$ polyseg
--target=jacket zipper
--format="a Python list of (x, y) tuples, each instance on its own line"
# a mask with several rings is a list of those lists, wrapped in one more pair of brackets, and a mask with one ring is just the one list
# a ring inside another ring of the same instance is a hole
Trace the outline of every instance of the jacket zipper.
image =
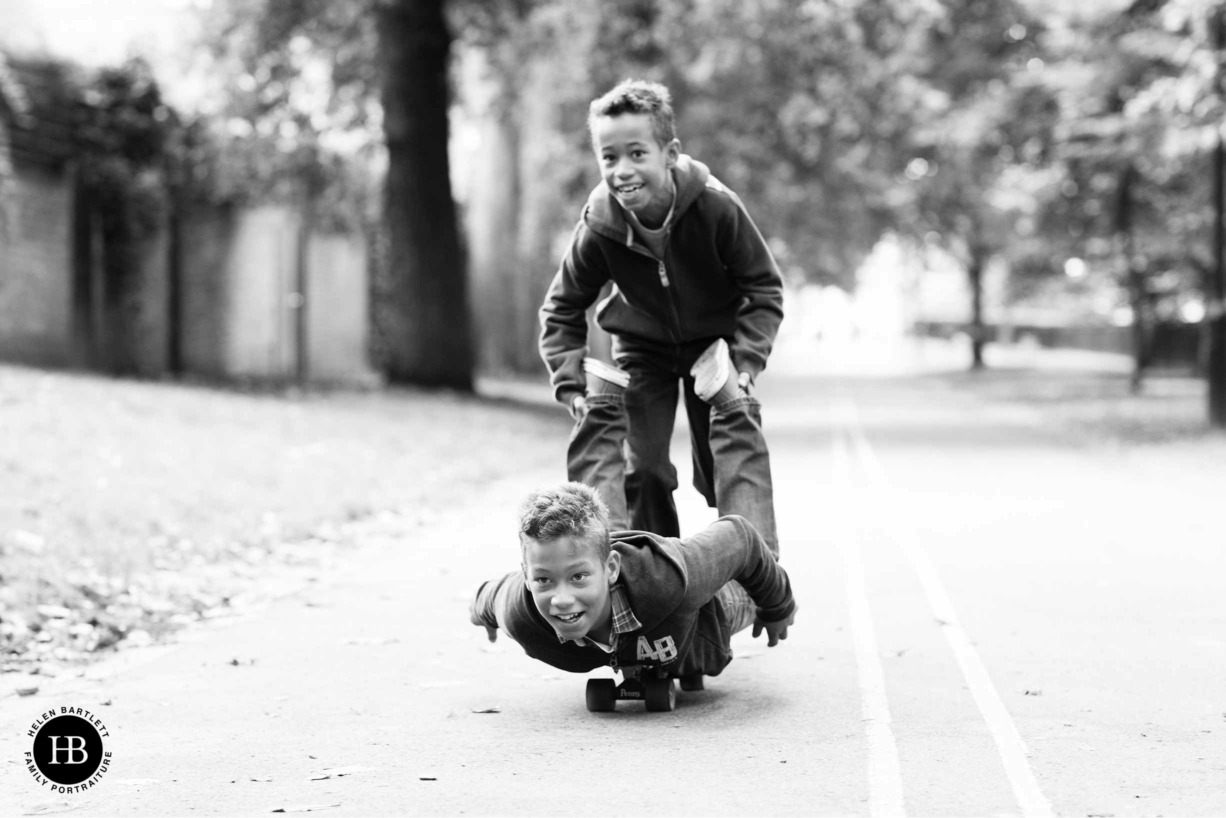
[[(657, 272), (673, 323), (669, 329), (675, 343), (681, 343), (681, 322), (678, 308), (673, 297), (673, 291), (664, 260), (663, 258), (657, 258), (644, 247), (634, 242), (632, 234), (628, 233), (627, 240), (627, 246), (632, 250), (657, 261)], [(665, 236), (665, 248), (667, 253), (667, 246), (671, 236), (671, 232)]]
[(660, 278), (664, 288), (664, 294), (669, 306), (675, 329), (675, 339), (677, 343), (681, 343), (682, 333), (681, 321), (679, 311), (667, 273), (665, 263), (663, 259), (658, 259), (658, 270)]

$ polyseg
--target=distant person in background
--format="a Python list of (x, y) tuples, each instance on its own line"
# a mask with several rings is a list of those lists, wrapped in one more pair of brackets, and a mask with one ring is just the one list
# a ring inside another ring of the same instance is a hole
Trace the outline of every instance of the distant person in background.
[[(679, 394), (683, 399), (690, 425), (695, 488), (721, 513), (745, 516), (761, 534), (773, 554), (779, 554), (768, 453), (761, 431), (760, 404), (752, 395), (753, 381), (765, 367), (782, 317), (782, 278), (768, 247), (739, 198), (712, 176), (706, 166), (680, 152), (669, 91), (660, 84), (630, 79), (591, 103), (588, 126), (603, 181), (593, 190), (542, 306), (540, 347), (556, 396), (580, 422), (589, 410), (586, 313), (608, 281), (615, 283), (612, 293), (597, 309), (597, 323), (612, 335), (615, 367), (603, 371), (589, 359), (588, 370), (623, 389), (627, 422), (624, 498), (603, 497), (617, 515), (619, 502), (628, 505), (629, 527), (668, 537), (680, 536), (680, 527), (673, 494), (679, 483), (669, 452)], [(740, 414), (751, 432), (714, 451), (710, 439), (711, 413), (718, 410)], [(747, 477), (732, 490), (716, 478), (715, 458), (737, 458)], [(571, 479), (592, 483), (583, 476), (582, 448), (573, 439), (568, 463)]]

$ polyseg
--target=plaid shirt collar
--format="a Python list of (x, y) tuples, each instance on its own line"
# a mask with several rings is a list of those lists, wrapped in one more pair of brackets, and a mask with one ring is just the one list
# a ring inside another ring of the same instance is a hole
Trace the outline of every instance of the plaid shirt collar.
[(642, 625), (630, 607), (624, 586), (619, 583), (613, 586), (611, 590), (612, 612), (612, 631), (615, 635), (641, 629)]
[[(620, 634), (642, 629), (642, 625), (635, 615), (631, 608), (623, 585), (619, 583), (612, 586), (611, 591), (612, 621), (612, 645), (605, 645), (585, 635), (582, 644), (598, 647), (607, 652), (611, 652), (616, 649), (617, 639)], [(573, 641), (559, 636), (559, 642)]]

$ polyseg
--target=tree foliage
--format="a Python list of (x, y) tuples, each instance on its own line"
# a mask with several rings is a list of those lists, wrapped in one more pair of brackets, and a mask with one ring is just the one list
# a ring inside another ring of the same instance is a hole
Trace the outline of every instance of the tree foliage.
[[(952, 250), (976, 277), (989, 258), (1008, 260), (1016, 295), (1062, 274), (1068, 258), (1078, 257), (1126, 290), (1143, 269), (1147, 292), (1188, 297), (1212, 261), (1207, 163), (1222, 111), (1209, 25), (1212, 0), (1091, 0), (1073, 5), (1046, 0), (814, 0), (805, 3), (776, 0), (451, 0), (446, 5), (459, 56), (479, 54), (486, 67), (482, 86), (454, 66), (451, 89), (456, 109), (496, 120), (505, 144), (499, 180), (475, 191), (477, 195), (510, 197), (496, 228), (507, 235), (490, 258), (502, 258), (509, 289), (530, 294), (501, 299), (524, 313), (555, 263), (556, 240), (572, 223), (596, 175), (586, 132), (586, 103), (620, 79), (637, 75), (666, 82), (674, 92), (683, 146), (741, 194), (793, 277), (854, 287), (855, 270), (886, 231)], [(377, 0), (340, 4), (314, 0), (224, 0), (210, 32), (225, 91), (216, 107), (225, 124), (213, 138), (248, 146), (230, 183), (271, 189), (314, 168), (325, 191), (343, 176), (323, 156), (378, 156), (384, 110), (378, 99)]]
[(195, 144), (208, 170), (198, 174), (216, 194), (234, 199), (277, 197), (297, 203), (315, 226), (345, 226), (367, 230), (376, 248), (374, 318), (377, 356), (391, 380), (472, 387), (472, 363), (469, 351), (464, 262), (459, 249), (446, 155), (448, 125), (446, 72), (451, 38), (441, 15), (445, 0), (364, 0), (346, 4), (309, 0), (224, 0), (212, 6), (207, 27), (213, 75), (220, 80)]

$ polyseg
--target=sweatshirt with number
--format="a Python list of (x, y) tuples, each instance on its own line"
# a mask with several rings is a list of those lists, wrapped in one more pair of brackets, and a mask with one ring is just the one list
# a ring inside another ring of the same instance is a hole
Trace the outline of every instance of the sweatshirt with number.
[(683, 539), (668, 538), (641, 531), (623, 531), (612, 534), (612, 548), (621, 554), (620, 582), (625, 589), (630, 607), (643, 628), (619, 635), (613, 655), (593, 645), (560, 641), (555, 631), (537, 609), (520, 570), (482, 584), (471, 606), (476, 622), (500, 628), (534, 658), (566, 671), (585, 672), (604, 665), (619, 667), (644, 664), (664, 667), (669, 676), (681, 676), (696, 672), (717, 676), (732, 659), (730, 624), (716, 593), (729, 581), (739, 581), (757, 605), (759, 618), (767, 622), (783, 621), (793, 613), (795, 605), (788, 575), (773, 557), (758, 531), (744, 518), (733, 515), (720, 518), (694, 536)]
[(584, 389), (583, 359), (587, 352), (587, 311), (610, 280), (614, 289), (597, 307), (596, 324), (613, 335), (632, 338), (641, 343), (680, 344), (707, 339), (726, 338), (737, 370), (756, 376), (764, 369), (783, 316), (781, 274), (765, 241), (737, 195), (712, 176), (704, 164), (682, 154), (672, 171), (677, 193), (662, 259), (655, 256), (636, 236), (621, 207), (603, 181), (592, 191), (540, 311), (540, 353), (550, 372), (556, 398), (565, 403)]

